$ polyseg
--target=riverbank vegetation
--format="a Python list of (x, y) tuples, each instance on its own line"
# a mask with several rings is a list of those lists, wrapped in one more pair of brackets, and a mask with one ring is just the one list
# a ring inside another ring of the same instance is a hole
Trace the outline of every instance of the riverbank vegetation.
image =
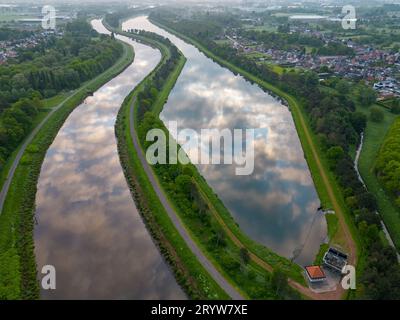
[[(383, 144), (378, 156), (375, 167), (375, 171), (380, 181), (387, 191), (392, 195), (397, 206), (400, 207), (400, 118), (398, 118), (393, 124), (386, 137)], [(399, 227), (396, 233), (400, 233), (400, 225)]]
[[(379, 236), (380, 223), (379, 218), (375, 213), (377, 206), (375, 197), (367, 191), (359, 180), (349, 153), (353, 145), (360, 142), (360, 134), (365, 128), (365, 117), (356, 111), (353, 101), (342, 94), (331, 94), (320, 89), (316, 75), (311, 72), (292, 72), (277, 74), (266, 65), (258, 65), (248, 60), (233, 48), (225, 45), (219, 45), (209, 36), (223, 31), (222, 23), (218, 25), (219, 14), (199, 14), (194, 17), (196, 24), (202, 23), (202, 28), (192, 28), (192, 22), (167, 9), (160, 9), (149, 16), (164, 27), (196, 45), (210, 57), (234, 71), (242, 74), (248, 79), (257, 83), (262, 87), (276, 93), (289, 102), (298, 131), (323, 207), (330, 207), (335, 200), (344, 216), (339, 216), (347, 225), (341, 224), (338, 233), (346, 227), (350, 229), (358, 249), (359, 273), (360, 271), (358, 296), (375, 299), (384, 298), (395, 298), (399, 296), (397, 283), (400, 273), (394, 250), (384, 245)], [(303, 124), (311, 129), (313, 142), (318, 151), (317, 159), (323, 165), (323, 173), (329, 177), (329, 184), (321, 184), (321, 172), (317, 170), (315, 160), (306, 142)], [(376, 270), (381, 270), (387, 281), (383, 282), (381, 277), (376, 274)], [(347, 236), (343, 244), (352, 245)]]
[(44, 106), (59, 104), (60, 106), (44, 124), (26, 149), (22, 158), (15, 172), (0, 218), (0, 299), (35, 299), (39, 297), (39, 287), (34, 252), (34, 242), (33, 237), (36, 189), (42, 163), (48, 148), (51, 144), (68, 115), (90, 94), (125, 69), (133, 60), (133, 51), (131, 46), (112, 40), (117, 44), (111, 43), (108, 38), (98, 37), (99, 44), (105, 40), (106, 47), (113, 46), (121, 53), (116, 55), (112, 54), (110, 68), (93, 79), (87, 82), (66, 97), (62, 94), (51, 99), (43, 101)]
[(400, 119), (397, 119), (390, 129), (378, 156), (375, 168), (376, 173), (384, 186), (395, 198), (395, 201), (398, 206), (400, 206)]

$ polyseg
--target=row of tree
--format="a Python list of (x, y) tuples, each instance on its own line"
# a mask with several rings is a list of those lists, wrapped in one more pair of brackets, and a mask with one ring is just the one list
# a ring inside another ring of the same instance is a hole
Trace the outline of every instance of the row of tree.
[(378, 156), (375, 167), (375, 171), (379, 179), (387, 191), (388, 190), (395, 198), (396, 203), (400, 208), (400, 119), (397, 119), (391, 128), (383, 144)]
[(138, 115), (139, 119), (143, 119), (145, 114), (151, 111), (154, 103), (158, 97), (159, 93), (163, 88), (165, 82), (170, 74), (175, 68), (180, 58), (180, 54), (177, 48), (171, 43), (169, 39), (165, 38), (154, 33), (142, 30), (132, 30), (130, 31), (142, 37), (149, 39), (154, 40), (165, 45), (168, 49), (170, 53), (169, 57), (157, 70), (156, 74), (152, 78), (146, 85), (143, 90), (139, 93), (137, 98), (139, 106), (138, 111)]

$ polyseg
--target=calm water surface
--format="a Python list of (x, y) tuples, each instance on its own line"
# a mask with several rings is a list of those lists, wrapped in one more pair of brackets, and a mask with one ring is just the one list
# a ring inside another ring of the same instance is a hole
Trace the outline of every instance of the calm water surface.
[(255, 168), (253, 174), (246, 176), (235, 176), (235, 165), (198, 165), (200, 171), (229, 210), (242, 229), (252, 238), (288, 258), (294, 258), (297, 263), (303, 265), (312, 263), (321, 243), (326, 239), (326, 223), (324, 217), (316, 212), (320, 203), (306, 162), (290, 111), (275, 99), (255, 85), (250, 84), (242, 76), (236, 76), (230, 71), (213, 62), (193, 46), (150, 23), (146, 17), (139, 17), (126, 21), (123, 25), (124, 29), (142, 29), (155, 32), (169, 38), (186, 56), (187, 62), (164, 108), (161, 117), (167, 125), (170, 120), (177, 120), (179, 129), (188, 128), (194, 129), (199, 133), (201, 128), (235, 129), (255, 128), (257, 138), (255, 142)]
[[(37, 205), (36, 215), (38, 223), (35, 229), (35, 251), (39, 273), (43, 265), (54, 265), (57, 272), (57, 288), (53, 291), (42, 291), (41, 296), (45, 299), (178, 299), (186, 298), (160, 255), (138, 213), (130, 194), (120, 165), (114, 133), (114, 126), (117, 113), (123, 100), (134, 87), (154, 68), (161, 58), (159, 51), (132, 41), (125, 37), (119, 38), (132, 45), (135, 51), (135, 62), (122, 73), (106, 84), (89, 97), (73, 112), (65, 123), (48, 151), (41, 170), (36, 201)], [(100, 33), (108, 33), (99, 20), (94, 20), (91, 25)]]

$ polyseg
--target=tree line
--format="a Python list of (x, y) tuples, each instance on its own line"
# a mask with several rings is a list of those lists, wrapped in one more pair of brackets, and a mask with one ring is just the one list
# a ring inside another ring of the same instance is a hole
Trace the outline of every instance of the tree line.
[(380, 181), (385, 188), (395, 199), (396, 204), (400, 207), (400, 119), (397, 119), (392, 126), (384, 142), (378, 155), (375, 167), (375, 172)]

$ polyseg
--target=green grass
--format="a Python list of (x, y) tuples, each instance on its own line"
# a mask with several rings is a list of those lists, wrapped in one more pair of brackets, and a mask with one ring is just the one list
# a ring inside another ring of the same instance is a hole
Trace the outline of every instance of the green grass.
[(260, 31), (275, 32), (277, 31), (277, 27), (269, 25), (253, 26), (255, 25), (243, 25), (243, 29), (244, 28), (248, 30)]
[(72, 95), (74, 91), (69, 91), (71, 92), (63, 92), (57, 95), (50, 98), (45, 99), (42, 101), (44, 105), (44, 108), (52, 108), (63, 102), (68, 96)]
[[(397, 116), (395, 115), (385, 108), (381, 107), (381, 109), (384, 113), (384, 118), (383, 122), (379, 123), (368, 121), (364, 137), (364, 143), (362, 151), (360, 155), (359, 164), (359, 171), (368, 189), (377, 199), (380, 214), (398, 250), (400, 247), (400, 212), (393, 202), (391, 197), (388, 195), (379, 182), (373, 170), (375, 165), (376, 160), (386, 135)], [(364, 113), (369, 116), (369, 108), (366, 108), (358, 106), (357, 110)]]
[[(0, 14), (0, 22), (13, 22), (13, 21), (17, 23), (19, 19), (33, 19), (38, 17), (32, 16), (27, 16), (15, 14)], [(39, 23), (38, 24), (39, 26)]]
[(227, 39), (223, 39), (225, 40), (214, 40), (215, 43), (221, 45), (229, 45), (231, 41)]
[(282, 67), (278, 65), (272, 65), (272, 70), (276, 73), (280, 75), (282, 75), (285, 69), (285, 68)]
[(270, 55), (255, 51), (256, 52), (252, 52), (244, 54), (246, 57), (252, 59), (257, 60), (261, 58), (270, 58)]
[(325, 217), (327, 222), (328, 236), (329, 239), (333, 239), (337, 232), (339, 226), (338, 223), (338, 219), (336, 215), (334, 214), (326, 214)]
[(35, 299), (39, 297), (39, 287), (36, 277), (36, 265), (34, 253), (33, 228), (34, 228), (33, 219), (35, 212), (35, 199), (37, 188), (37, 183), (41, 166), (48, 148), (51, 144), (68, 115), (85, 99), (89, 91), (94, 91), (121, 72), (133, 61), (134, 54), (131, 46), (124, 44), (124, 52), (120, 59), (110, 68), (78, 89), (71, 98), (64, 102), (63, 106), (54, 113), (37, 134), (26, 150), (15, 172), (4, 206), (0, 219), (0, 299)]
[(329, 248), (329, 244), (325, 243), (324, 243), (320, 245), (319, 251), (315, 258), (313, 265), (322, 265), (323, 261), (323, 257), (325, 253), (326, 253)]

